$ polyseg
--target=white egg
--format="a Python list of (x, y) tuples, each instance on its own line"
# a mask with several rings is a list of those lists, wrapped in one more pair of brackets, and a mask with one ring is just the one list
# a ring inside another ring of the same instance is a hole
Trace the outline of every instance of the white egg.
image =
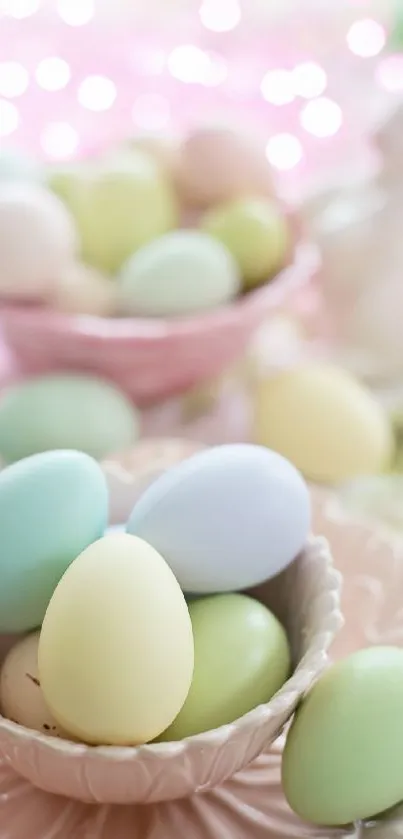
[(219, 446), (199, 453), (166, 472), (149, 487), (135, 505), (127, 527), (128, 532), (139, 536), (154, 547), (167, 561), (184, 591), (195, 593), (239, 590), (256, 585), (274, 576), (286, 567), (303, 548), (310, 530), (310, 501), (307, 486), (296, 468), (281, 456), (262, 447), (245, 444)]

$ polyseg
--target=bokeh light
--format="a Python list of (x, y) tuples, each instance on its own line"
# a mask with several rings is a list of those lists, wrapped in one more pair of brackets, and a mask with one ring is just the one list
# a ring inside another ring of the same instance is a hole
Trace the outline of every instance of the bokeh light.
[(357, 20), (352, 24), (347, 34), (347, 43), (350, 49), (355, 55), (365, 58), (373, 57), (379, 54), (383, 49), (386, 43), (386, 32), (384, 27), (375, 20), (369, 19)]
[(168, 58), (168, 68), (171, 75), (184, 83), (192, 84), (201, 84), (207, 86), (216, 86), (223, 82), (227, 76), (227, 68), (223, 59), (219, 56), (212, 55), (193, 45), (183, 45), (176, 48), (172, 51)]
[(294, 68), (292, 76), (293, 78), (293, 87), (296, 95), (306, 99), (312, 99), (321, 96), (327, 88), (327, 75), (324, 69), (318, 63), (309, 61), (299, 64)]
[(0, 136), (8, 136), (15, 132), (19, 125), (19, 113), (15, 105), (8, 101), (0, 98)]
[(29, 74), (23, 65), (15, 61), (8, 61), (0, 63), (0, 95), (9, 98), (19, 97), (27, 90), (29, 83)]
[(58, 0), (57, 7), (58, 13), (62, 20), (67, 24), (74, 27), (78, 27), (88, 24), (93, 18), (95, 14), (95, 7), (94, 0)]
[(69, 123), (63, 122), (57, 122), (48, 124), (42, 133), (41, 138), (41, 146), (48, 157), (60, 160), (67, 159), (74, 156), (78, 148), (79, 142), (79, 137), (77, 131)]
[(143, 94), (136, 99), (133, 107), (132, 116), (134, 123), (139, 127), (148, 131), (157, 131), (163, 129), (169, 124), (171, 115), (169, 101), (161, 95), (155, 94)]
[(266, 145), (266, 155), (268, 160), (271, 165), (281, 171), (291, 170), (300, 163), (303, 157), (303, 149), (299, 140), (295, 135), (288, 133), (283, 133), (272, 136)]
[(319, 138), (331, 137), (337, 133), (341, 127), (343, 119), (340, 106), (332, 100), (325, 97), (323, 97), (310, 101), (301, 112), (300, 118), (302, 127), (311, 134)]
[(93, 75), (95, 76), (88, 76), (81, 84), (78, 91), (78, 99), (80, 104), (87, 109), (98, 112), (106, 111), (111, 108), (115, 101), (117, 94), (116, 86), (112, 80), (103, 76)]
[(71, 78), (71, 72), (69, 64), (63, 59), (55, 56), (43, 59), (38, 66), (35, 74), (38, 85), (45, 90), (50, 91), (56, 91), (61, 90), (67, 86)]
[(238, 0), (204, 0), (200, 8), (200, 18), (203, 25), (208, 29), (215, 32), (227, 32), (236, 28), (241, 21), (241, 9)]
[(386, 90), (391, 93), (398, 93), (403, 91), (403, 54), (396, 54), (384, 58), (379, 64), (376, 71), (376, 77), (379, 84)]
[(261, 91), (264, 99), (271, 104), (279, 106), (285, 105), (291, 103), (295, 98), (293, 74), (287, 70), (279, 69), (277, 70), (269, 71), (264, 77), (261, 83)]
[(34, 14), (38, 11), (40, 4), (40, 0), (1, 0), (0, 5), (0, 13), (14, 18), (20, 20), (27, 18)]

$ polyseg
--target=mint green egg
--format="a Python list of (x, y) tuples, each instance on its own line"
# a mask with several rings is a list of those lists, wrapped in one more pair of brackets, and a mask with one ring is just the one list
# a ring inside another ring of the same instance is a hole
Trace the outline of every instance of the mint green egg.
[(33, 183), (41, 183), (44, 179), (44, 173), (42, 168), (38, 162), (13, 150), (0, 150), (0, 183), (15, 181)]
[(308, 821), (319, 824), (339, 826), (367, 819), (395, 805), (403, 799), (403, 649), (392, 647), (374, 647), (357, 652), (330, 668), (314, 687), (297, 712), (289, 732), (283, 756), (282, 773), (284, 791), (290, 805), (297, 814)]
[(1, 539), (0, 562), (0, 633), (14, 633), (27, 631), (40, 626), (53, 593), (64, 572), (83, 550), (104, 534), (108, 512), (108, 491), (105, 477), (99, 464), (85, 453), (74, 451), (51, 451), (27, 458), (0, 471), (0, 529)]
[(8, 464), (33, 454), (54, 449), (73, 449), (85, 452), (97, 459), (114, 451), (130, 447), (139, 436), (139, 415), (126, 396), (119, 390), (103, 380), (89, 376), (69, 375), (47, 375), (13, 385), (4, 391), (0, 403), (0, 454)]
[(225, 725), (232, 722), (261, 704), (268, 702), (286, 681), (290, 668), (290, 651), (285, 630), (274, 615), (261, 603), (243, 594), (222, 594), (199, 599), (188, 603), (192, 624), (195, 649), (195, 662), (193, 679), (189, 694), (181, 711), (173, 723), (159, 739), (164, 741), (177, 740)]

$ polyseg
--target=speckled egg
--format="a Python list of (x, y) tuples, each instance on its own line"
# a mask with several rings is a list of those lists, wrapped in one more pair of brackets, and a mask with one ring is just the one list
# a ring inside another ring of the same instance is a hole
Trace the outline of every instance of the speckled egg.
[(312, 363), (267, 376), (257, 384), (254, 396), (255, 417), (254, 436), (256, 442), (280, 453), (287, 458), (309, 479), (326, 483), (339, 483), (361, 475), (376, 473), (384, 469), (391, 461), (393, 450), (393, 441), (391, 427), (385, 411), (368, 390), (346, 372), (330, 365)]
[(290, 248), (290, 232), (286, 218), (274, 202), (257, 198), (253, 199), (239, 199), (217, 207), (209, 211), (202, 220), (202, 227), (225, 245), (235, 258), (242, 276), (244, 288), (249, 289), (266, 281), (285, 264), (287, 253)]
[(10, 720), (28, 728), (50, 736), (63, 736), (63, 732), (46, 705), (41, 688), (38, 671), (38, 656), (39, 632), (35, 632), (18, 641), (8, 654), (2, 666), (0, 677), (0, 701), (1, 713)]
[(39, 646), (39, 675), (46, 702), (63, 728), (83, 742), (110, 745), (137, 745), (154, 739), (174, 720), (183, 705), (191, 684), (194, 660), (193, 632), (187, 605), (176, 579), (163, 558), (149, 544), (125, 533), (113, 533), (96, 542), (80, 555), (64, 575), (50, 602), (42, 628)]
[(225, 127), (206, 127), (193, 131), (184, 142), (181, 149), (179, 174), (182, 191), (190, 204), (205, 207), (246, 195), (273, 195), (272, 173), (263, 149), (253, 138), (244, 132)]
[(104, 533), (107, 524), (108, 498), (106, 482), (100, 466), (85, 453), (74, 451), (51, 451), (24, 459), (0, 472), (0, 527), (2, 546), (0, 561), (0, 632), (13, 633), (34, 629), (40, 626), (50, 599), (56, 586), (65, 570), (81, 551)]
[(290, 806), (305, 820), (323, 825), (343, 825), (367, 819), (398, 804), (403, 799), (403, 728), (401, 723), (403, 699), (403, 650), (395, 647), (374, 647), (359, 651), (330, 668), (305, 699), (296, 714), (288, 735), (282, 762), (283, 787)]
[(47, 295), (53, 284), (55, 278), (65, 271), (75, 258), (78, 247), (77, 231), (73, 219), (61, 201), (49, 191), (42, 186), (16, 182), (4, 183), (0, 182), (0, 296), (9, 298), (40, 299)]
[(6, 462), (10, 463), (32, 454), (57, 448), (81, 450), (99, 459), (112, 451), (132, 445), (137, 439), (139, 432), (139, 419), (137, 411), (123, 393), (107, 382), (88, 376), (61, 374), (34, 378), (11, 386), (4, 391), (0, 403), (0, 452)]
[(140, 249), (124, 266), (118, 279), (120, 307), (123, 314), (162, 317), (191, 315), (214, 308), (227, 302), (236, 296), (240, 287), (239, 273), (235, 260), (225, 246), (206, 233), (193, 230), (178, 230), (159, 238)]

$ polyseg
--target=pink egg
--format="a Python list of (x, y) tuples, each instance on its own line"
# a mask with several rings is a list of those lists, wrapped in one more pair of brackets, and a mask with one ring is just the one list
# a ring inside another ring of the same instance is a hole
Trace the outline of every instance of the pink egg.
[(262, 147), (246, 134), (226, 128), (204, 128), (193, 132), (184, 142), (181, 150), (179, 180), (185, 199), (191, 204), (204, 207), (242, 196), (250, 196), (273, 195), (272, 173)]
[(60, 275), (74, 259), (78, 245), (78, 237), (74, 222), (67, 209), (59, 198), (42, 186), (15, 182), (0, 186), (0, 296), (9, 298), (33, 300), (40, 299), (48, 293), (56, 277)]

